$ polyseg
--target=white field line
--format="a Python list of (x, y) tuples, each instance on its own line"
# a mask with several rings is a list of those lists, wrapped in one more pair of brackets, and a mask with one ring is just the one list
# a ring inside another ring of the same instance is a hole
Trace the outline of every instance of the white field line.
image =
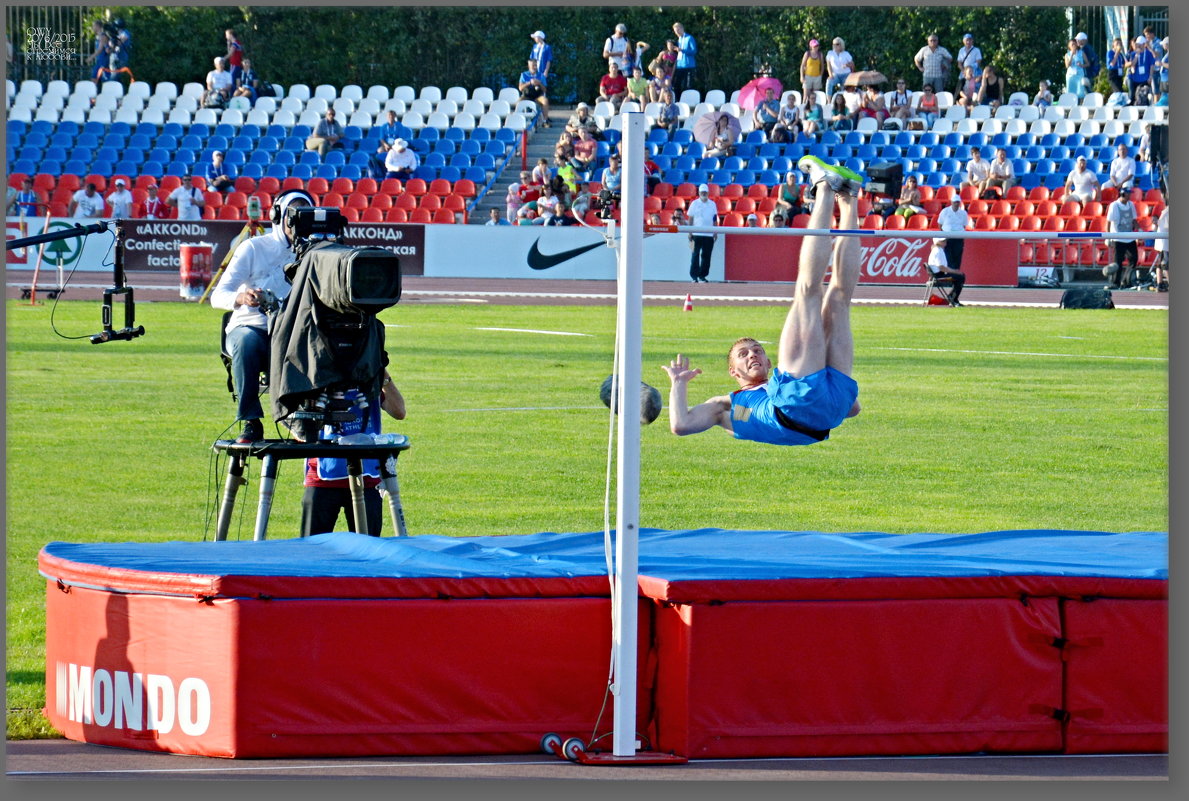
[(950, 353), (1026, 357), (1045, 357), (1075, 359), (1081, 358), (1090, 359), (1102, 359), (1152, 361), (1166, 362), (1168, 357), (1149, 357), (1056, 353), (1030, 352), (987, 351), (952, 349), (890, 347), (873, 347), (872, 350), (882, 350), (901, 351), (917, 353)]
[(583, 333), (544, 330), (492, 327), (478, 327), (473, 330), (484, 331), (523, 333), (561, 336), (584, 337), (590, 337), (594, 335)]

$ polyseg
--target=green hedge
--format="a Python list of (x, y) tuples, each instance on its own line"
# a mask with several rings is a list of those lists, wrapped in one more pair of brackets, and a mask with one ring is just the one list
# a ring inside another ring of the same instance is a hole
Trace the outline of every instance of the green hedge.
[(986, 59), (1006, 77), (1009, 89), (1032, 92), (1041, 77), (1060, 83), (1068, 25), (1061, 7), (690, 7), (661, 9), (656, 7), (558, 7), (506, 8), (378, 7), (304, 8), (274, 7), (111, 7), (112, 16), (123, 16), (135, 36), (134, 72), (138, 80), (203, 81), (214, 57), (225, 52), (223, 29), (235, 27), (261, 76), (274, 83), (387, 85), (492, 86), (514, 85), (532, 44), (528, 34), (542, 28), (555, 52), (553, 96), (562, 102), (593, 99), (605, 65), (601, 59), (602, 43), (619, 21), (627, 24), (630, 38), (646, 40), (656, 53), (671, 35), (672, 22), (681, 21), (699, 44), (695, 86), (703, 90), (739, 88), (751, 78), (757, 63), (768, 62), (785, 85), (795, 88), (801, 56), (810, 37), (827, 41), (841, 34), (860, 68), (871, 66), (892, 77), (905, 75), (913, 89), (921, 82), (911, 60), (930, 32), (939, 32), (943, 45), (956, 54), (963, 33), (972, 32)]

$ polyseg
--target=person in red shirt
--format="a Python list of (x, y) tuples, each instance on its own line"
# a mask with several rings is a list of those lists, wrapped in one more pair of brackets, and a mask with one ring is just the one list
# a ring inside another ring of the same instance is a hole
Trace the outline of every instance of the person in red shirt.
[(158, 188), (156, 184), (150, 184), (146, 189), (148, 196), (143, 205), (143, 217), (150, 219), (166, 219), (170, 217), (170, 208), (162, 199), (158, 197)]
[(233, 87), (237, 85), (243, 73), (243, 68), (244, 54), (242, 45), (239, 42), (233, 29), (225, 29), (225, 39), (228, 47), (228, 51), (226, 55), (228, 59), (228, 68), (231, 73)]
[(626, 95), (627, 87), (627, 78), (621, 74), (619, 67), (613, 62), (609, 66), (609, 73), (600, 80), (599, 88), (600, 92), (598, 100), (611, 102), (617, 110)]

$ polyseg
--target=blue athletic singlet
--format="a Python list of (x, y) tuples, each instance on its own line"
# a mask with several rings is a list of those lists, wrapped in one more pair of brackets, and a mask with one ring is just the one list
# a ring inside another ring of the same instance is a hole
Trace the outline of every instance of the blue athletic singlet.
[(844, 421), (858, 395), (858, 384), (850, 377), (831, 367), (827, 367), (804, 378), (794, 378), (791, 374), (775, 369), (768, 382), (753, 389), (735, 391), (731, 396), (731, 423), (735, 438), (780, 445), (806, 445), (828, 439), (830, 430)]

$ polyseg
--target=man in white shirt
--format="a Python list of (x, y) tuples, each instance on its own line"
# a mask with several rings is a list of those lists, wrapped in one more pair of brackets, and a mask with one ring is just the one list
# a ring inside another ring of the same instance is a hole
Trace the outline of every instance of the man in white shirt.
[(116, 179), (114, 190), (108, 195), (107, 202), (111, 209), (111, 216), (116, 219), (128, 219), (132, 217), (133, 196), (126, 188), (126, 182), (122, 179)]
[(314, 205), (312, 197), (302, 190), (291, 190), (277, 195), (271, 210), (271, 219), (275, 220), (269, 233), (244, 240), (236, 249), (210, 296), (211, 307), (233, 311), (225, 330), (226, 347), (232, 362), (231, 372), (237, 398), (237, 419), (245, 423), (238, 442), (252, 442), (263, 438), (263, 411), (259, 398), (259, 374), (268, 372), (270, 360), (270, 341), (268, 333), (268, 316), (259, 308), (267, 290), (280, 301), (289, 295), (291, 287), (282, 270), (292, 258), (292, 229), (285, 221), (285, 212), (290, 207)]
[(974, 45), (974, 40), (971, 33), (966, 33), (963, 39), (963, 47), (959, 49), (956, 58), (956, 71), (959, 77), (959, 84), (955, 91), (955, 95), (959, 93), (964, 68), (970, 66), (976, 74), (981, 74), (983, 55), (980, 48)]
[(981, 149), (977, 146), (971, 146), (971, 157), (966, 166), (966, 180), (961, 183), (961, 187), (971, 186), (979, 192), (990, 175), (990, 162), (981, 158)]
[[(708, 282), (711, 256), (716, 236), (712, 234), (691, 234), (692, 252), (690, 267), (691, 279), (695, 282)], [(690, 203), (686, 211), (691, 226), (710, 227), (717, 225), (717, 206), (709, 197), (709, 188), (707, 184), (700, 184), (698, 197)]]
[(1008, 189), (1015, 184), (1015, 177), (1014, 166), (1007, 156), (1004, 148), (998, 148), (994, 160), (989, 163), (988, 176), (980, 187), (980, 195), (992, 187), (998, 187), (1000, 191), (1000, 196), (1005, 197)]
[[(1149, 288), (1154, 291), (1168, 292), (1168, 281), (1169, 243), (1168, 239), (1155, 239), (1153, 245), (1156, 255), (1156, 260), (1153, 266), (1153, 285)], [(1169, 227), (1168, 221), (1169, 207), (1166, 203), (1159, 217), (1156, 228), (1156, 232), (1167, 234)], [(1164, 199), (1167, 201), (1167, 194)]]
[(232, 74), (226, 68), (226, 60), (222, 57), (215, 57), (214, 62), (214, 69), (206, 75), (206, 85), (207, 91), (204, 95), (203, 101), (204, 105), (209, 105), (209, 101), (216, 93), (225, 104), (230, 97), (233, 86)]
[(192, 180), (190, 185), (182, 184), (171, 192), (166, 201), (168, 205), (176, 207), (178, 220), (198, 220), (202, 218), (203, 209), (205, 205), (205, 198), (203, 193)]
[(1101, 185), (1103, 189), (1114, 187), (1122, 191), (1129, 190), (1133, 185), (1136, 169), (1136, 160), (1129, 155), (1127, 145), (1120, 143), (1117, 148), (1117, 156), (1111, 161), (1108, 180)]
[(1067, 196), (1084, 203), (1098, 200), (1100, 191), (1098, 178), (1095, 174), (1087, 169), (1087, 162), (1085, 156), (1078, 156), (1074, 170), (1068, 175), (1065, 185)]
[(927, 39), (927, 45), (921, 48), (914, 57), (914, 64), (923, 73), (923, 84), (932, 84), (936, 92), (944, 88), (945, 78), (949, 73), (953, 58), (947, 49), (939, 45), (939, 40), (937, 34), (930, 34)]
[[(941, 210), (937, 217), (937, 224), (942, 231), (964, 231), (971, 227), (970, 217), (962, 204), (962, 200), (959, 193), (955, 190), (949, 206)], [(945, 251), (947, 263), (952, 270), (961, 271), (961, 267), (965, 238), (946, 238)]]
[(94, 183), (88, 183), (85, 188), (78, 190), (73, 196), (69, 208), (69, 213), (72, 217), (77, 216), (87, 218), (101, 218), (104, 208), (104, 201), (97, 191)]
[(832, 49), (825, 54), (828, 76), (826, 83), (825, 93), (828, 99), (832, 98), (837, 88), (843, 86), (846, 78), (855, 68), (855, 64), (851, 55), (845, 48), (845, 41), (840, 37), (834, 37), (832, 44)]
[[(1113, 262), (1104, 269), (1104, 273), (1109, 282), (1107, 288), (1120, 289), (1128, 285), (1128, 271), (1136, 269), (1138, 261), (1138, 246), (1135, 240), (1114, 239), (1113, 243), (1114, 247)], [(1137, 208), (1131, 200), (1129, 193), (1122, 193), (1109, 205), (1106, 216), (1108, 232), (1133, 233), (1136, 229)], [(1128, 267), (1123, 266), (1126, 259)]]
[(621, 73), (630, 74), (631, 58), (627, 36), (627, 26), (623, 23), (618, 23), (612, 36), (605, 41), (603, 52), (603, 57), (607, 59), (609, 69), (612, 64), (616, 65)]
[(397, 178), (405, 182), (409, 180), (419, 165), (419, 159), (415, 152), (408, 148), (408, 142), (401, 137), (395, 141), (385, 157), (386, 178)]

